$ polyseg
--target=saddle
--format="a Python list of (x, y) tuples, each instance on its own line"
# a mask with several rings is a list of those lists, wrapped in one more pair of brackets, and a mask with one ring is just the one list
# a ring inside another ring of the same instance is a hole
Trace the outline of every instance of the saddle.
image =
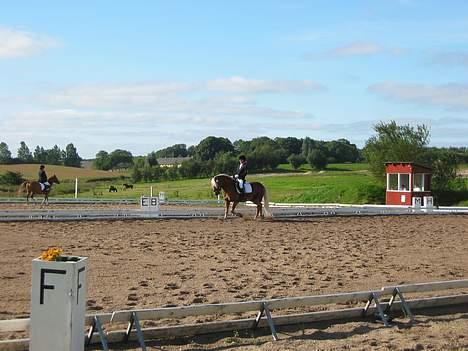
[(243, 193), (240, 187), (240, 184), (238, 179), (235, 179), (236, 190), (238, 194), (247, 194), (252, 193), (252, 188), (251, 183), (244, 181), (244, 191)]

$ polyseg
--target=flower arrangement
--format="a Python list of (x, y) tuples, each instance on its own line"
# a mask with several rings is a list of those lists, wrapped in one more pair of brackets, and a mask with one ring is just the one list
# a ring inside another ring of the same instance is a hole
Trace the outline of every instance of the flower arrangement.
[(59, 261), (61, 257), (62, 249), (56, 247), (52, 247), (47, 250), (42, 252), (41, 256), (40, 258), (45, 261)]

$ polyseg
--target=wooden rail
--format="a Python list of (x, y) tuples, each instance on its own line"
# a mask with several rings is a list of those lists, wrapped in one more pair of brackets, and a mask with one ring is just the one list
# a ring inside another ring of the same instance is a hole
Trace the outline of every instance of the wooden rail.
[[(97, 316), (101, 324), (118, 323), (128, 323), (134, 313), (140, 321), (206, 315), (234, 314), (248, 312), (259, 312), (265, 304), (271, 310), (289, 309), (329, 304), (344, 304), (353, 302), (366, 301), (374, 294), (380, 298), (390, 295), (398, 288), (401, 293), (418, 293), (440, 291), (455, 289), (468, 289), (468, 279), (388, 286), (376, 290), (311, 296), (251, 301), (232, 303), (196, 305), (165, 308), (126, 310), (86, 316), (86, 325), (90, 327)], [(205, 333), (247, 329), (251, 328), (256, 319), (243, 319), (213, 322), (198, 324), (190, 324), (174, 326), (142, 329), (143, 336), (151, 338), (155, 336), (160, 338), (169, 337), (195, 335)], [(286, 315), (271, 317), (274, 324), (278, 326), (329, 320), (338, 320), (354, 318), (362, 318), (364, 307), (359, 307), (334, 310)], [(429, 308), (462, 304), (468, 304), (468, 290), (462, 294), (410, 300), (406, 302), (409, 308), (414, 309)], [(29, 329), (29, 319), (0, 320), (0, 332), (23, 332)], [(20, 339), (16, 340), (0, 340), (0, 350), (27, 350), (28, 344), (28, 339)], [(124, 340), (126, 335), (124, 331), (115, 331), (106, 333), (109, 342), (119, 342)], [(393, 312), (401, 307), (401, 301), (397, 301), (390, 307)], [(259, 322), (259, 327), (267, 326), (266, 318), (262, 318)], [(91, 343), (99, 342), (97, 335), (92, 335)], [(367, 308), (368, 315), (376, 311), (376, 307)], [(389, 303), (380, 304), (385, 308)], [(132, 332), (131, 339), (135, 337)]]

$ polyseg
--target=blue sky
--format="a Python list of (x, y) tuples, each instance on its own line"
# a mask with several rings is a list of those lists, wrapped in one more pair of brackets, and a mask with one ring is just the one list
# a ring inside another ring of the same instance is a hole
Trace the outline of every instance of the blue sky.
[(51, 147), (56, 144), (63, 148), (72, 141), (82, 157), (92, 157), (100, 150), (127, 149), (137, 156), (177, 143), (192, 145), (211, 135), (228, 137), (231, 141), (262, 136), (293, 136), (327, 140), (345, 138), (361, 147), (373, 133), (372, 126), (378, 122), (394, 120), (402, 124), (425, 124), (430, 127), (432, 146), (468, 146), (468, 1), (381, 0), (373, 1), (134, 1), (24, 2), (2, 1), (0, 15), (0, 141), (6, 142), (14, 155), (22, 140), (32, 149), (37, 145)]

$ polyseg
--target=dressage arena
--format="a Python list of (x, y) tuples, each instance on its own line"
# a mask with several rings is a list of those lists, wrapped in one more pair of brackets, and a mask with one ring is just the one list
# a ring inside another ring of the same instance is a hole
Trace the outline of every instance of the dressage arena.
[[(169, 210), (190, 212), (186, 219), (170, 219), (160, 218), (129, 220), (68, 221), (0, 221), (0, 320), (29, 317), (31, 280), (31, 260), (49, 246), (62, 247), (64, 253), (89, 257), (87, 315), (123, 310), (225, 303), (377, 290), (385, 286), (468, 279), (468, 214), (399, 213), (374, 216), (306, 216), (307, 211), (295, 209), (272, 219), (253, 221), (253, 208), (242, 208), (243, 218), (220, 219), (219, 207), (204, 210), (168, 205)], [(415, 321), (410, 328), (407, 318), (399, 317), (388, 328), (371, 318), (301, 324), (293, 328), (277, 328), (279, 340), (273, 341), (268, 328), (255, 334), (235, 330), (210, 336), (182, 337), (172, 340), (147, 340), (147, 349), (182, 350), (228, 350), (393, 349), (463, 349), (468, 347), (468, 302), (463, 305), (431, 309), (414, 312)], [(255, 317), (256, 312), (230, 315), (218, 314), (141, 322), (144, 327), (155, 327), (210, 323), (223, 320)], [(138, 205), (74, 205), (52, 204), (45, 211), (77, 210), (96, 211), (127, 211)], [(363, 307), (366, 303), (352, 302), (318, 305), (293, 310), (271, 311), (272, 315), (305, 312), (322, 312), (336, 308)], [(20, 204), (0, 204), (0, 211), (22, 211), (40, 206)], [(464, 287), (449, 291), (429, 291), (424, 297), (454, 294), (468, 294), (468, 288)], [(0, 332), (0, 340), (27, 337), (27, 332)], [(139, 350), (138, 343), (126, 346), (110, 344), (110, 348)], [(419, 298), (419, 294), (407, 294), (406, 298)], [(212, 211), (218, 211), (215, 216), (204, 216)], [(118, 326), (106, 325), (109, 332)], [(95, 344), (92, 349), (101, 349), (100, 344)]]

